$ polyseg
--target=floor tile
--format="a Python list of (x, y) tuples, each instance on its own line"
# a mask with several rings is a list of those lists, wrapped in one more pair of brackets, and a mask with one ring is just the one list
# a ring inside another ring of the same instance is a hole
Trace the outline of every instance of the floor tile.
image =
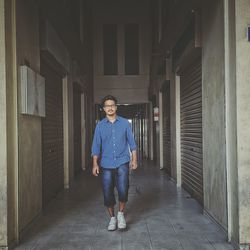
[(89, 173), (85, 173), (77, 177), (70, 190), (66, 190), (58, 194), (56, 198), (47, 206), (38, 222), (31, 228), (30, 233), (26, 234), (21, 243), (16, 249), (21, 250), (64, 249), (99, 250), (144, 250), (232, 250), (234, 249), (227, 241), (225, 233), (207, 217), (203, 215), (203, 211), (199, 204), (183, 189), (176, 188), (176, 186), (169, 178), (164, 171), (159, 170), (159, 167), (149, 162), (144, 162), (143, 167), (141, 166), (130, 175), (130, 181), (129, 200), (125, 212), (125, 216), (127, 223), (127, 229), (123, 231), (117, 230), (113, 232), (106, 231), (109, 220), (109, 214), (104, 207), (101, 186), (101, 179), (93, 177)]

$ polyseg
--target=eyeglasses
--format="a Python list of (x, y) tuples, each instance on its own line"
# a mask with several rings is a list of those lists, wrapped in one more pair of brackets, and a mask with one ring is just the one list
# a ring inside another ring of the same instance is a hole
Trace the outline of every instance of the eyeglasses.
[(110, 108), (115, 108), (117, 106), (114, 104), (110, 105), (105, 105), (104, 107), (105, 109)]

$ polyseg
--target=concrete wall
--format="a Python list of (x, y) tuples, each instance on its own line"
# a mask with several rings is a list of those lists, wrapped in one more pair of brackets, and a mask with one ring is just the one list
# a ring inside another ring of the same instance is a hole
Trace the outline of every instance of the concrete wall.
[[(201, 5), (194, 1), (171, 1), (164, 13), (168, 13), (165, 23), (163, 25), (163, 33), (161, 42), (157, 46), (158, 35), (152, 39), (156, 51), (165, 55), (167, 51), (171, 52), (177, 41), (181, 37), (192, 14), (192, 8), (198, 15), (201, 7), (202, 18), (196, 27), (201, 24), (202, 36), (202, 58), (203, 124), (203, 155), (204, 205), (204, 209), (226, 229), (228, 225), (227, 216), (227, 193), (226, 148), (226, 139), (225, 94), (225, 66), (224, 59), (225, 55), (224, 32), (224, 15), (223, 0), (214, 0), (210, 1), (203, 1)], [(176, 83), (178, 76), (176, 77), (170, 64), (170, 69), (172, 73), (171, 79), (171, 139), (172, 151), (171, 155), (172, 163), (172, 175), (180, 185), (181, 178), (180, 171), (179, 141), (178, 122), (178, 101), (179, 95), (176, 88)], [(159, 56), (158, 60), (152, 61), (151, 73), (153, 73), (152, 79), (154, 79), (157, 70), (162, 63)], [(153, 30), (157, 30), (157, 21)], [(195, 39), (200, 40), (198, 35)], [(158, 15), (154, 14), (157, 20)]]
[(5, 34), (5, 1), (1, 0), (0, 3), (0, 128), (1, 126), (0, 135), (0, 195), (1, 199), (0, 206), (0, 246), (7, 246), (7, 216), (8, 212), (7, 210), (8, 206), (7, 202), (7, 150), (6, 146), (7, 142), (7, 102), (6, 91), (7, 87), (6, 70), (6, 63)]
[[(42, 206), (42, 151), (41, 147), (42, 143), (41, 138), (41, 118), (33, 116), (21, 115), (19, 111), (19, 126), (18, 130), (19, 138), (19, 212), (19, 231), (21, 231), (40, 213)], [(27, 64), (36, 72), (40, 73), (40, 58), (39, 35), (39, 24), (38, 7), (31, 1), (26, 1), (22, 0), (16, 2), (17, 38), (17, 56), (18, 78), (18, 83), (20, 83), (19, 65)], [(18, 86), (19, 107), (21, 107), (21, 95), (20, 86)]]
[(226, 185), (227, 181), (226, 176), (226, 151), (225, 144), (226, 140), (225, 135), (225, 90), (224, 67), (224, 32), (223, 21), (224, 23), (223, 1), (205, 1), (203, 5), (202, 30), (202, 42), (202, 87), (203, 95), (202, 99), (203, 105), (203, 167), (204, 193), (204, 209), (211, 215), (225, 228), (227, 228), (227, 189)]
[(236, 77), (237, 111), (237, 150), (238, 166), (239, 204), (239, 242), (241, 245), (248, 244), (250, 245), (250, 152), (250, 104), (249, 100), (250, 92), (250, 44), (247, 40), (246, 30), (250, 23), (250, 2), (247, 0), (235, 0), (236, 14)]
[(14, 241), (16, 234), (16, 220), (17, 198), (16, 186), (17, 160), (17, 134), (16, 127), (17, 129), (16, 104), (16, 91), (15, 56), (12, 49), (15, 42), (15, 19), (12, 11), (13, 1), (0, 1), (0, 38), (0, 84), (0, 105), (1, 109), (0, 114), (0, 134), (0, 152), (1, 156), (0, 169), (0, 195), (1, 199), (0, 206), (0, 246), (6, 247), (9, 243)]
[[(109, 1), (108, 6), (104, 1), (96, 0), (94, 2), (94, 99), (95, 103), (99, 103), (102, 97), (108, 94), (112, 94), (117, 96), (119, 103), (143, 103), (148, 102), (148, 91), (147, 91), (149, 83), (149, 67), (151, 47), (150, 36), (149, 0), (145, 1)], [(118, 76), (104, 76), (103, 72), (102, 31), (102, 27), (103, 23), (118, 23)], [(140, 75), (136, 76), (126, 76), (124, 66), (124, 49), (123, 28), (126, 23), (139, 23), (139, 49)]]
[(18, 177), (18, 141), (17, 128), (18, 124), (17, 109), (17, 82), (16, 61), (16, 57), (15, 50), (16, 46), (15, 13), (13, 10), (15, 9), (15, 0), (5, 1), (6, 5), (6, 30), (9, 30), (6, 34), (6, 52), (7, 50), (6, 64), (8, 65), (6, 69), (7, 77), (7, 114), (8, 142), (7, 146), (8, 156), (8, 218), (8, 243), (14, 243), (17, 233), (17, 219), (18, 197), (18, 186), (16, 181)]
[(236, 107), (236, 54), (235, 27), (235, 0), (224, 0), (224, 8), (225, 44), (225, 101), (226, 133), (226, 152), (227, 172), (227, 176), (228, 218), (228, 239), (231, 241), (238, 242), (239, 236), (239, 222), (238, 199), (238, 180), (237, 157), (237, 130)]
[[(247, 27), (250, 23), (250, 3), (246, 0), (235, 1), (231, 0), (208, 0), (202, 2), (202, 63), (203, 107), (203, 141), (204, 185), (204, 210), (228, 231), (228, 239), (240, 244), (241, 249), (250, 249), (245, 245), (249, 245), (250, 239), (250, 194), (249, 190), (250, 182), (250, 143), (250, 134), (249, 130), (250, 124), (249, 114), (250, 110), (249, 98), (250, 92), (249, 72), (250, 58), (250, 44), (247, 40)], [(191, 5), (196, 1), (175, 1), (169, 6), (167, 22), (163, 26), (163, 37), (161, 42), (154, 48), (159, 52), (171, 50), (185, 27), (185, 17), (192, 8), (199, 9)], [(177, 113), (176, 79), (173, 73), (171, 79), (171, 134), (172, 156), (172, 176), (178, 180), (178, 139), (176, 135), (177, 123)], [(155, 78), (157, 69), (161, 63), (160, 59), (152, 61), (151, 79)], [(155, 83), (152, 79), (150, 89), (155, 89)], [(159, 38), (157, 33), (153, 39), (153, 44)], [(155, 24), (154, 30), (158, 29), (156, 21)]]
[[(17, 241), (22, 234), (41, 212), (42, 206), (42, 149), (41, 126), (41, 118), (33, 116), (21, 115), (21, 96), (20, 73), (19, 69), (20, 65), (27, 65), (36, 72), (40, 73), (40, 48), (39, 39), (40, 35), (39, 24), (39, 17), (42, 7), (35, 1), (29, 0), (14, 1), (16, 0), (0, 0), (0, 198), (0, 247), (9, 247)], [(82, 43), (76, 39), (78, 33), (69, 36), (64, 32), (67, 25), (63, 26), (60, 20), (57, 28), (67, 37), (66, 47), (70, 53), (70, 76), (65, 79), (65, 95), (68, 103), (65, 103), (68, 121), (66, 119), (67, 126), (65, 134), (67, 138), (68, 147), (65, 149), (67, 162), (69, 167), (68, 172), (68, 185), (73, 182), (73, 154), (73, 101), (72, 82), (78, 77), (83, 83), (87, 100), (87, 109), (91, 114), (93, 109), (92, 102), (92, 83), (91, 48), (90, 43), (89, 26), (85, 26), (85, 38)], [(90, 140), (92, 133), (92, 116), (88, 115), (86, 124), (87, 130), (87, 139)], [(79, 69), (77, 73), (72, 69), (72, 54), (77, 55), (73, 58), (79, 63)], [(68, 11), (66, 7), (63, 13), (58, 11), (56, 18), (60, 15), (62, 20), (67, 20), (62, 16)], [(53, 7), (57, 9), (56, 5), (50, 6), (50, 0), (45, 7), (46, 13)], [(88, 162), (90, 158), (90, 145), (85, 150), (89, 153)], [(69, 33), (73, 31), (68, 28), (67, 32)]]
[[(41, 35), (39, 24), (39, 19), (40, 15), (49, 21), (62, 41), (69, 55), (69, 69), (68, 76), (62, 82), (64, 85), (64, 119), (64, 137), (64, 142), (66, 143), (64, 159), (67, 165), (65, 177), (65, 186), (67, 189), (74, 180), (73, 169), (74, 165), (73, 132), (73, 98), (72, 83), (77, 78), (84, 78), (86, 93), (89, 103), (92, 102), (92, 90), (90, 58), (91, 50), (86, 48), (90, 41), (89, 38), (85, 38), (84, 43), (80, 43), (80, 39), (74, 29), (70, 30), (71, 21), (64, 18), (68, 13), (66, 8), (58, 9), (57, 5), (53, 4), (49, 1), (44, 1), (39, 4), (31, 0), (25, 1), (16, 1), (17, 45), (17, 69), (21, 65), (26, 64), (36, 72), (40, 73), (40, 43), (39, 39)], [(19, 225), (18, 232), (22, 232), (36, 217), (40, 215), (42, 207), (42, 147), (41, 118), (33, 116), (21, 115), (18, 109), (19, 115), (18, 118), (18, 136), (19, 140), (18, 163), (19, 206), (18, 211)], [(78, 73), (73, 67), (73, 56), (78, 52), (78, 56), (74, 56), (78, 64)], [(48, 60), (52, 58), (55, 53), (62, 51), (55, 46), (50, 52), (52, 56)], [(18, 108), (20, 107), (21, 96), (20, 87), (18, 85)], [(89, 132), (92, 121), (87, 119), (87, 127)], [(92, 111), (92, 106), (88, 105), (87, 110)], [(79, 60), (79, 54), (83, 55), (84, 59)], [(92, 134), (91, 132), (86, 134), (90, 138)], [(90, 145), (85, 151), (90, 151)], [(19, 83), (19, 70), (17, 82)], [(57, 60), (54, 56), (53, 63)], [(59, 65), (60, 69), (64, 66)]]

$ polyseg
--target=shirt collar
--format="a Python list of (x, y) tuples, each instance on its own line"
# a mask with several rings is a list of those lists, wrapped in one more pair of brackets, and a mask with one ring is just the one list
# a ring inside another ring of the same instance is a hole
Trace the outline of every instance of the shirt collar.
[[(118, 121), (120, 121), (120, 118), (117, 114), (115, 122)], [(107, 117), (105, 117), (105, 121), (108, 122), (110, 121), (108, 120)]]

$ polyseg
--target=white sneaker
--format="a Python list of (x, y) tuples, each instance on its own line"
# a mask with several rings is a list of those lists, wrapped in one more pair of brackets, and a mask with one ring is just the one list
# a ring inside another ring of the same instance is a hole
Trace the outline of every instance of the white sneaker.
[(117, 221), (116, 217), (111, 217), (108, 227), (108, 231), (112, 231), (116, 230), (116, 227)]
[(125, 229), (126, 227), (126, 221), (124, 215), (124, 213), (119, 211), (117, 216), (118, 224), (118, 229)]

